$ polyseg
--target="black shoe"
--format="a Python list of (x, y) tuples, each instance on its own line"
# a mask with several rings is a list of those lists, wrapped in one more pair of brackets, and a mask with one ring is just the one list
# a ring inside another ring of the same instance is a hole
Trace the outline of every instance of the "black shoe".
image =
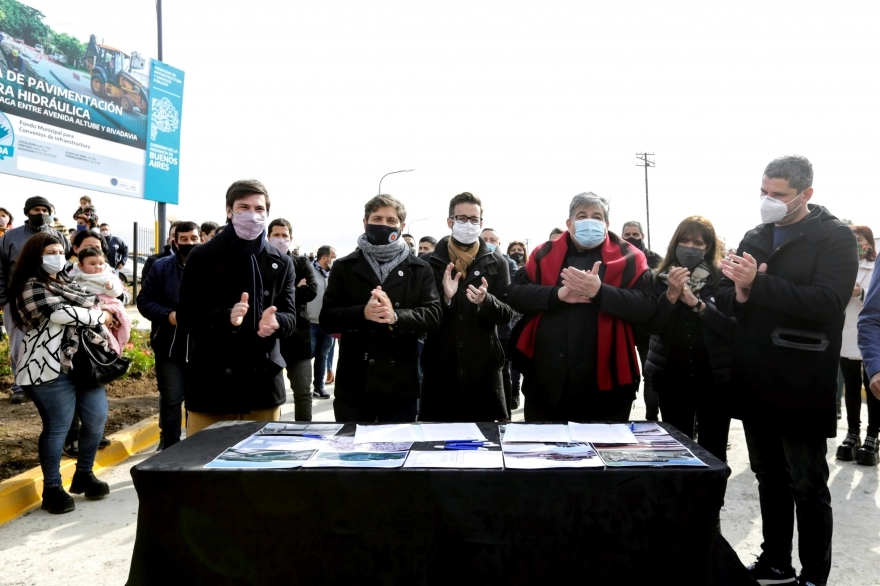
[(25, 403), (29, 401), (29, 397), (27, 395), (24, 391), (16, 391), (11, 394), (10, 400), (10, 404), (20, 404)]
[(62, 448), (62, 453), (66, 456), (74, 459), (78, 457), (78, 441), (66, 439), (64, 444)]
[(107, 447), (112, 444), (111, 440), (104, 435), (102, 435), (102, 439), (101, 439), (98, 447), (99, 449), (103, 449)]
[(45, 510), (51, 514), (61, 514), (70, 512), (75, 509), (75, 504), (73, 498), (60, 486), (55, 487), (43, 487), (41, 510)]
[(799, 586), (819, 586), (813, 582), (812, 582), (801, 577), (798, 577), (797, 584)]
[(786, 568), (779, 569), (772, 566), (759, 557), (755, 562), (747, 568), (749, 575), (762, 586), (792, 584), (796, 584), (796, 574), (794, 568), (790, 566)]
[(836, 458), (843, 461), (850, 461), (854, 460), (861, 444), (858, 433), (847, 433), (846, 437), (838, 448), (836, 454)]
[(867, 437), (864, 444), (857, 452), (855, 458), (858, 464), (872, 466), (876, 466), (880, 460), (878, 456), (878, 437)]
[(319, 391), (315, 391), (312, 396), (319, 399), (326, 399), (330, 398), (330, 394), (326, 392), (327, 391), (323, 389)]
[(95, 500), (106, 497), (110, 491), (108, 483), (98, 480), (92, 471), (85, 472), (77, 470), (74, 474), (69, 491), (73, 494), (80, 494), (85, 493), (86, 499)]

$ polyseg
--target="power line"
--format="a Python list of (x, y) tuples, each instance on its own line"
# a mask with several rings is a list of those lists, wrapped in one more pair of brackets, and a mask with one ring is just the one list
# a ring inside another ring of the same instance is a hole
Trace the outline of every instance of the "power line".
[(644, 167), (645, 169), (645, 182), (646, 204), (646, 208), (647, 248), (651, 249), (650, 230), (650, 215), (648, 179), (648, 168), (655, 166), (655, 162), (647, 158), (650, 156), (654, 156), (655, 153), (643, 152), (641, 153), (636, 153), (636, 158), (643, 162), (635, 166)]

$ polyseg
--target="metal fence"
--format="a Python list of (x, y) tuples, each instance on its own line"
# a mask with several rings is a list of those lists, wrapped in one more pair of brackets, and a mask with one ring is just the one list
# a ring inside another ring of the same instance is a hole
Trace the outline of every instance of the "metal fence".
[(137, 298), (139, 280), (138, 276), (145, 260), (150, 256), (157, 253), (156, 231), (154, 227), (140, 227), (138, 222), (134, 222), (132, 245), (130, 248), (130, 258), (132, 262), (132, 275), (133, 297)]

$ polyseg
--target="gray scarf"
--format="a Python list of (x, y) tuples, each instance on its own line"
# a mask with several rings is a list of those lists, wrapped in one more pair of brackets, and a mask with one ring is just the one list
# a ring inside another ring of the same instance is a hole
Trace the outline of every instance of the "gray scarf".
[(401, 263), (410, 254), (410, 250), (404, 239), (400, 238), (395, 242), (383, 245), (372, 245), (367, 239), (365, 234), (361, 234), (358, 239), (357, 243), (364, 256), (376, 274), (380, 283), (383, 284), (391, 270)]

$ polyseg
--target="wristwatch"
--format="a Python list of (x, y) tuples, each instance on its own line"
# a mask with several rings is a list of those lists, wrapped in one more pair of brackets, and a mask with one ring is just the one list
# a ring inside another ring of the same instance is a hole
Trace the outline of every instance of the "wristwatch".
[(705, 302), (701, 301), (691, 309), (693, 312), (698, 314), (701, 315), (706, 312), (706, 306)]

